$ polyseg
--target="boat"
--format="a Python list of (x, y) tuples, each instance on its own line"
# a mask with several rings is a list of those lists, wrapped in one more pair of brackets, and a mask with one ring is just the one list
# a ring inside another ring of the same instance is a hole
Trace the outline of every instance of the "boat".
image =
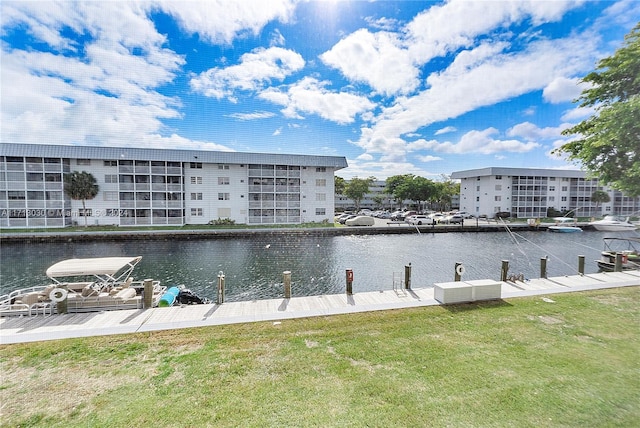
[(640, 237), (630, 237), (626, 238), (616, 237), (610, 237), (608, 238), (603, 238), (604, 244), (604, 248), (601, 254), (601, 258), (595, 261), (601, 271), (611, 272), (616, 271), (616, 259), (620, 254), (620, 270), (636, 270), (640, 269)]
[[(142, 256), (128, 257), (78, 258), (59, 261), (47, 269), (46, 275), (51, 280), (50, 284), (25, 288), (0, 296), (0, 316), (47, 314), (52, 314), (64, 311), (71, 313), (127, 309), (141, 309), (149, 306), (156, 307), (167, 289), (156, 280), (134, 281), (131, 275), (135, 267), (141, 260)], [(145, 286), (153, 293), (144, 305)]]
[(581, 228), (575, 225), (576, 220), (574, 218), (566, 217), (555, 217), (553, 221), (557, 222), (553, 225), (548, 227), (548, 230), (554, 232), (568, 233), (577, 232), (582, 232)]
[(611, 232), (635, 230), (637, 226), (630, 222), (628, 218), (623, 217), (614, 215), (606, 215), (603, 219), (595, 221), (590, 222), (588, 225), (599, 231), (607, 231)]

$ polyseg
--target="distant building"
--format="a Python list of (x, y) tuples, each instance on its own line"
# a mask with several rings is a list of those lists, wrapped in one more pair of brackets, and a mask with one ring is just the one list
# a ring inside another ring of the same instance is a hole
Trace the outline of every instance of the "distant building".
[[(375, 180), (369, 188), (369, 192), (364, 196), (360, 203), (360, 209), (374, 209), (383, 207), (388, 209), (395, 205), (395, 201), (385, 192), (386, 181)], [(344, 195), (335, 195), (335, 207), (337, 211), (342, 211), (356, 208), (355, 207), (355, 202)], [(375, 202), (378, 198), (381, 202)]]
[[(242, 224), (293, 224), (334, 219), (334, 172), (348, 166), (345, 157), (206, 151), (48, 145), (1, 143), (0, 148), (0, 228), (63, 227), (76, 223), (83, 224), (86, 216), (89, 225), (167, 225), (204, 224), (216, 219), (229, 219)], [(100, 191), (94, 199), (86, 201), (86, 211), (82, 209), (82, 202), (70, 200), (63, 192), (63, 174), (73, 171), (88, 171), (96, 178)]]
[[(493, 216), (498, 212), (509, 212), (511, 216), (525, 218), (537, 218), (546, 217), (549, 208), (564, 212), (573, 211), (577, 217), (597, 217), (607, 214), (632, 215), (640, 210), (640, 198), (632, 198), (599, 183), (598, 179), (588, 179), (583, 171), (565, 170), (517, 168), (490, 167), (486, 168), (453, 172), (450, 178), (461, 180), (460, 193), (460, 210), (479, 215)], [(609, 194), (611, 201), (607, 203), (597, 204), (590, 199), (595, 190), (603, 190)]]

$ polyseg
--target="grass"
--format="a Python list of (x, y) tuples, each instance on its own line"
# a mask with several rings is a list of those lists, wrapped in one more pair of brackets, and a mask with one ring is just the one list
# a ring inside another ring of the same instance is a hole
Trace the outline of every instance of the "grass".
[(1, 426), (92, 427), (173, 426), (250, 427), (391, 427), (543, 427), (632, 427), (640, 420), (640, 287), (551, 295), (552, 302), (536, 297), (490, 302), (270, 322), (2, 346), (0, 350), (3, 378), (0, 392)]

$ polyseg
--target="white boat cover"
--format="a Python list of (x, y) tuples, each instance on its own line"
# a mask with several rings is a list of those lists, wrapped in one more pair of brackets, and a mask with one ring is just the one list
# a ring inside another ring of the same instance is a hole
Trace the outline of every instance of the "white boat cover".
[(53, 265), (47, 269), (46, 274), (49, 278), (95, 275), (93, 276), (106, 275), (111, 277), (124, 268), (131, 269), (142, 259), (140, 255), (135, 257), (112, 257), (94, 258), (70, 259), (61, 261)]

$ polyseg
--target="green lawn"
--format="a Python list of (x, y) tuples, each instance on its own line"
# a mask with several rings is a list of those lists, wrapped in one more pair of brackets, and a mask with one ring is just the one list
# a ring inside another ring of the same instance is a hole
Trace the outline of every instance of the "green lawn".
[(433, 307), (194, 329), (2, 346), (0, 352), (2, 367), (1, 426), (84, 427), (303, 427), (308, 426), (331, 427), (636, 427), (640, 418), (640, 286), (616, 289), (546, 296), (553, 301), (536, 297), (442, 307)]

